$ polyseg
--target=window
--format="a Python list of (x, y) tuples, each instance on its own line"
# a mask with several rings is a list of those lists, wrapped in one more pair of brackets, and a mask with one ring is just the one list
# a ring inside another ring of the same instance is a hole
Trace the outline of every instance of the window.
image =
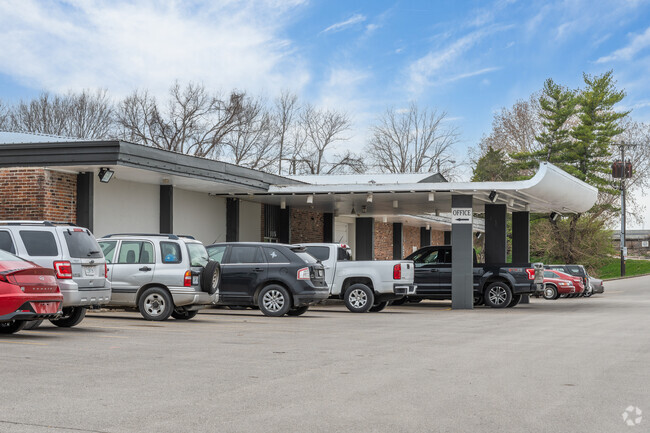
[(306, 246), (306, 251), (315, 258), (321, 261), (326, 261), (329, 257), (330, 251), (330, 247), (316, 246), (308, 246), (307, 248)]
[(302, 251), (294, 251), (295, 254), (299, 257), (306, 263), (317, 263), (317, 260), (310, 254), (306, 252)]
[(53, 233), (46, 231), (39, 231), (21, 230), (19, 233), (29, 256), (40, 257), (53, 257), (58, 256), (58, 248)]
[(163, 264), (164, 263), (180, 263), (182, 260), (180, 244), (173, 242), (160, 242), (161, 254)]
[(229, 263), (235, 264), (244, 263), (265, 263), (261, 253), (261, 249), (257, 246), (232, 246), (231, 249), (229, 259)]
[(436, 263), (440, 263), (439, 259), (439, 255), (440, 251), (438, 250), (426, 250), (421, 253), (412, 257), (413, 262), (414, 261), (415, 265), (419, 267), (423, 266), (427, 264)]
[(337, 261), (351, 261), (352, 259), (351, 250), (349, 249), (339, 247), (338, 250), (337, 248), (338, 254)]
[(122, 241), (117, 264), (153, 264), (155, 258), (152, 244), (148, 242), (132, 241)]
[(68, 229), (63, 232), (69, 252), (71, 257), (76, 258), (101, 258), (102, 254), (101, 250), (94, 237), (85, 229), (76, 228), (74, 229)]
[(0, 250), (3, 250), (11, 253), (15, 253), (15, 248), (10, 233), (6, 231), (0, 231)]
[(278, 263), (290, 263), (290, 261), (283, 252), (276, 248), (263, 247), (263, 248), (267, 263), (271, 264)]
[(108, 264), (114, 263), (113, 262), (113, 261), (115, 253), (115, 249), (117, 242), (118, 241), (103, 241), (99, 243), (99, 244), (105, 257)]
[(226, 246), (213, 246), (207, 248), (208, 253), (210, 260), (216, 261), (220, 263), (223, 261), (223, 256), (226, 249)]
[(190, 260), (190, 266), (195, 267), (205, 267), (209, 261), (209, 257), (207, 252), (203, 244), (199, 243), (186, 243), (189, 254)]
[(544, 271), (544, 278), (558, 278), (556, 274), (554, 272), (548, 271)]

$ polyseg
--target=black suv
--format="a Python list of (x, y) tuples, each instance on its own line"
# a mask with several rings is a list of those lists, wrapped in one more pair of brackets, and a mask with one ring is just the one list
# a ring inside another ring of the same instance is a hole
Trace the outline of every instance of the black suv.
[(300, 315), (306, 312), (310, 306), (328, 298), (329, 290), (325, 281), (324, 267), (301, 247), (281, 244), (257, 243), (242, 243), (237, 242), (215, 244), (206, 247), (211, 260), (221, 263), (221, 279), (219, 304), (233, 306), (257, 306), (266, 316)]

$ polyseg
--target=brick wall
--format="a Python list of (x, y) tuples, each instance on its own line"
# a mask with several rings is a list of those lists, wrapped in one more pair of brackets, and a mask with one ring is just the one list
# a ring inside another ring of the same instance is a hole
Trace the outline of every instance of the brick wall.
[(444, 231), (440, 231), (431, 229), (431, 245), (437, 246), (438, 245), (444, 245)]
[(374, 256), (375, 260), (393, 260), (393, 223), (374, 222)]
[(403, 257), (407, 257), (409, 255), (414, 251), (413, 249), (414, 245), (418, 250), (420, 247), (420, 227), (409, 226), (403, 225)]
[(323, 233), (324, 229), (323, 224), (323, 213), (304, 209), (299, 209), (291, 208), (291, 232), (290, 237), (291, 243), (323, 243)]
[(41, 169), (0, 169), (0, 219), (48, 220), (72, 222), (76, 222), (76, 175)]

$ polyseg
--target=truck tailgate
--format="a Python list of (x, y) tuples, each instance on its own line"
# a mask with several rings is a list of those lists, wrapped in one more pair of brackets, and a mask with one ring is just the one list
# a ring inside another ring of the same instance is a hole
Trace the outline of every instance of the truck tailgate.
[(414, 279), (414, 265), (412, 261), (400, 261), (401, 269), (401, 276), (400, 281), (407, 283), (413, 283)]

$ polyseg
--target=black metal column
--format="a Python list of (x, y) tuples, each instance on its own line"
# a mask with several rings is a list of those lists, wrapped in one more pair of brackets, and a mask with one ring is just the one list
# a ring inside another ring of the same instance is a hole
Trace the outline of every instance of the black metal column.
[(401, 260), (403, 257), (403, 223), (393, 223), (393, 260)]
[[(512, 263), (530, 263), (530, 213), (526, 211), (512, 212)], [(530, 302), (528, 295), (523, 295), (520, 303), (526, 304)]]
[(77, 188), (76, 215), (76, 224), (82, 227), (87, 228), (91, 231), (93, 231), (94, 221), (94, 173), (90, 172), (86, 172), (77, 174)]
[(323, 243), (334, 243), (334, 226), (335, 228), (334, 219), (334, 213), (323, 213)]
[(237, 198), (226, 198), (226, 242), (239, 242), (239, 209), (240, 203)]
[(173, 185), (160, 185), (160, 193), (159, 216), (159, 229), (160, 233), (173, 233)]
[[(473, 218), (469, 217), (470, 223), (462, 222), (454, 223), (452, 219), (451, 243), (452, 247), (452, 309), (473, 309), (473, 234), (471, 220)], [(462, 195), (452, 195), (452, 215), (454, 210), (461, 209), (472, 209), (472, 196)]]
[(289, 205), (284, 209), (280, 209), (278, 214), (277, 233), (278, 242), (287, 244), (291, 242), (291, 235), (290, 237), (291, 229), (291, 211)]
[(430, 229), (426, 229), (426, 227), (421, 227), (420, 230), (420, 247), (430, 246), (431, 244), (431, 231)]
[(363, 217), (363, 218), (356, 218), (355, 243), (356, 249), (356, 260), (374, 260), (374, 219), (372, 218)]
[(507, 209), (505, 204), (485, 204), (485, 260), (486, 264), (495, 263), (506, 263), (507, 242), (506, 233), (506, 223)]
[(444, 231), (444, 241), (443, 239), (444, 245), (451, 245), (451, 231)]

